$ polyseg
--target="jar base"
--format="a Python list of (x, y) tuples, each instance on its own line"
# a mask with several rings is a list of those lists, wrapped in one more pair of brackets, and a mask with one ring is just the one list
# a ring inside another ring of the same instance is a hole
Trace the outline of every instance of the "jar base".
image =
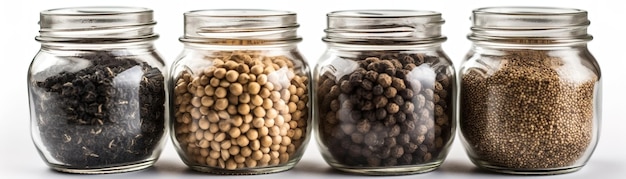
[(437, 163), (432, 163), (417, 165), (397, 167), (355, 167), (347, 166), (339, 164), (330, 164), (333, 168), (341, 171), (356, 174), (368, 175), (379, 176), (402, 175), (406, 175), (424, 173), (430, 172), (438, 168), (441, 164), (441, 162), (435, 162)]
[(478, 163), (474, 162), (477, 166), (483, 169), (493, 172), (506, 174), (521, 175), (554, 175), (570, 173), (575, 172), (581, 169), (582, 167), (583, 166), (569, 167), (556, 168), (542, 169), (519, 169), (496, 166), (488, 164), (482, 163)]
[(67, 173), (82, 174), (105, 174), (120, 173), (136, 171), (142, 170), (151, 167), (157, 161), (155, 160), (148, 160), (138, 163), (134, 163), (126, 165), (122, 165), (118, 166), (101, 168), (68, 168), (68, 166), (58, 165), (54, 164), (50, 164), (50, 167), (54, 170), (61, 172)]
[(190, 168), (196, 171), (201, 172), (213, 174), (224, 175), (254, 175), (265, 174), (276, 173), (285, 171), (289, 170), (293, 168), (297, 162), (298, 161), (293, 161), (288, 163), (279, 165), (278, 166), (274, 166), (259, 168), (248, 168), (231, 170), (212, 167), (207, 166), (203, 165), (189, 165)]

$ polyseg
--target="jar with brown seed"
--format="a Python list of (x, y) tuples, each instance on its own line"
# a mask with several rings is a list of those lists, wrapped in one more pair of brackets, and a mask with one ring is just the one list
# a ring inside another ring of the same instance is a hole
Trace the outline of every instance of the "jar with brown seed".
[(587, 12), (583, 10), (551, 7), (487, 7), (474, 10), (472, 18), (473, 22), (472, 33), (467, 37), (474, 43), (460, 70), (460, 127), (466, 150), (470, 158), (477, 166), (497, 172), (517, 174), (557, 174), (573, 172), (582, 168), (591, 156), (598, 141), (600, 119), (601, 87), (601, 76), (599, 65), (587, 48), (587, 44), (592, 38), (587, 32), (588, 25)]
[(306, 147), (311, 129), (311, 119), (309, 90), (311, 75), (310, 70), (297, 48), (297, 44), (302, 39), (295, 33), (298, 26), (295, 12), (264, 10), (239, 10), (217, 9), (192, 11), (185, 13), (185, 35), (179, 39), (186, 47), (172, 66), (170, 93), (172, 97), (171, 110), (172, 120), (171, 135), (178, 153), (186, 165), (197, 171), (219, 174), (259, 174), (279, 172), (291, 169), (300, 159)]
[(352, 10), (332, 12), (328, 14), (328, 25), (324, 39), (328, 47), (314, 71), (315, 83), (315, 104), (317, 138), (321, 153), (327, 163), (338, 170), (369, 175), (397, 175), (428, 172), (440, 166), (447, 154), (455, 133), (454, 107), (455, 73), (454, 66), (440, 46), (447, 38), (441, 34), (441, 27), (444, 21), (440, 13), (428, 11), (392, 10)]

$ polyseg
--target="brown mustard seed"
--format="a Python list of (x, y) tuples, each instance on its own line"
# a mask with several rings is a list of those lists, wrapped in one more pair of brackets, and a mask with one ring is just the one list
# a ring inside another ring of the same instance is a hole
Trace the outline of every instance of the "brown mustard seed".
[[(506, 62), (498, 68), (469, 68), (462, 77), (461, 98), (461, 113), (460, 128), (472, 153), (476, 156), (475, 160), (501, 167), (519, 169), (547, 169), (567, 167), (576, 163), (589, 149), (593, 134), (594, 92), (598, 77), (593, 74), (577, 81), (568, 80), (570, 76), (563, 76), (563, 70), (571, 70), (571, 68), (561, 68), (564, 60), (558, 57), (551, 56), (545, 51), (506, 51), (505, 55), (499, 57), (498, 61)], [(437, 85), (434, 92), (445, 90)], [(439, 113), (439, 107), (435, 107), (435, 114)], [(588, 74), (577, 70), (576, 74)], [(586, 66), (574, 69), (586, 69)], [(438, 120), (436, 123), (445, 123)], [(444, 94), (438, 97), (443, 98)]]

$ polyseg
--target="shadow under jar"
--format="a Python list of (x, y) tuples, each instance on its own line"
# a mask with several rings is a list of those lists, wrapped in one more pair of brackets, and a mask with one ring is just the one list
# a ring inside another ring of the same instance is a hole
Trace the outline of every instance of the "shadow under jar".
[(152, 166), (158, 158), (165, 140), (166, 109), (167, 99), (163, 60), (153, 47), (153, 41), (159, 36), (152, 31), (155, 23), (152, 18), (152, 10), (143, 8), (129, 7), (76, 7), (46, 10), (41, 12), (40, 27), (40, 35), (36, 38), (41, 44), (41, 48), (30, 65), (28, 79), (32, 139), (44, 161), (55, 170), (64, 172), (93, 174), (122, 172), (138, 170)]
[(454, 137), (455, 126), (454, 113), (455, 70), (453, 65), (440, 46), (447, 38), (441, 35), (441, 27), (444, 22), (440, 13), (428, 11), (390, 10), (352, 10), (332, 12), (328, 14), (328, 25), (324, 39), (328, 46), (314, 72), (315, 83), (315, 111), (317, 138), (321, 153), (327, 163), (336, 169), (347, 172), (370, 175), (399, 175), (428, 172), (437, 168), (444, 161)]
[(474, 42), (460, 70), (460, 127), (465, 147), (470, 158), (477, 166), (497, 172), (517, 174), (557, 174), (577, 171), (589, 160), (598, 140), (600, 119), (601, 87), (600, 69), (595, 59), (587, 49), (587, 44), (592, 38), (587, 32), (588, 25), (587, 12), (582, 10), (546, 7), (489, 7), (474, 10), (472, 33), (467, 37)]
[(185, 164), (197, 171), (219, 174), (261, 174), (279, 172), (291, 169), (300, 160), (308, 142), (311, 129), (310, 120), (310, 70), (297, 48), (297, 43), (302, 40), (296, 33), (297, 26), (296, 14), (292, 12), (267, 10), (238, 10), (223, 9), (192, 11), (185, 13), (185, 35), (179, 39), (186, 46), (173, 65), (171, 72), (172, 117), (171, 134), (175, 147)]

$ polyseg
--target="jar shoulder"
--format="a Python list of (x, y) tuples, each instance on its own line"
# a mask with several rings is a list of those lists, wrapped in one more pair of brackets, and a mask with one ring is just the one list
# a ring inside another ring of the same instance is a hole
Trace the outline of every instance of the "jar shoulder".
[(55, 75), (63, 73), (79, 73), (87, 69), (94, 68), (108, 68), (112, 69), (122, 67), (130, 69), (134, 66), (140, 66), (144, 69), (155, 69), (150, 73), (157, 72), (161, 75), (165, 74), (166, 66), (162, 57), (154, 48), (136, 49), (104, 49), (98, 50), (76, 49), (51, 49), (41, 48), (36, 54), (32, 60), (28, 70), (28, 75), (30, 80), (42, 80)]
[(483, 73), (483, 76), (489, 76), (506, 69), (517, 69), (516, 71), (520, 73), (551, 72), (557, 73), (562, 77), (584, 76), (597, 78), (599, 79), (601, 72), (600, 67), (596, 59), (586, 47), (550, 49), (494, 49), (478, 48), (474, 47), (467, 53), (465, 58), (461, 65), (459, 74), (467, 74), (473, 72), (478, 72)]

